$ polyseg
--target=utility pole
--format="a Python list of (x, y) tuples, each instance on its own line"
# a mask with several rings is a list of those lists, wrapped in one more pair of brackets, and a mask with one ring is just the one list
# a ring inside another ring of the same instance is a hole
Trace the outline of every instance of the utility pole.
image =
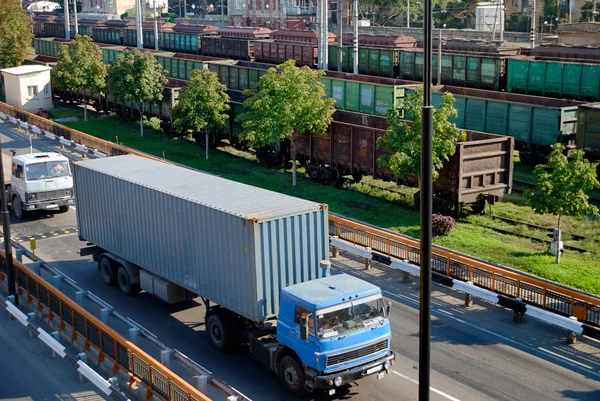
[(323, 0), (318, 0), (317, 3), (316, 22), (318, 30), (317, 31), (317, 56), (318, 60), (317, 67), (318, 69), (322, 69), (322, 62), (323, 64), (322, 55), (322, 6)]
[(222, 28), (224, 25), (224, 9), (223, 0), (221, 0), (221, 18), (222, 16), (221, 23)]
[(407, 0), (407, 28), (410, 28), (410, 0)]
[(353, 11), (354, 17), (354, 27), (353, 48), (353, 74), (359, 74), (358, 63), (358, 0), (354, 0), (354, 7)]
[(325, 72), (328, 68), (328, 36), (329, 38), (328, 31), (329, 33), (328, 24), (328, 1), (324, 0), (323, 15), (323, 69)]
[(75, 0), (73, 0), (74, 6), (74, 35), (77, 36), (78, 34), (78, 25), (77, 6), (77, 1)]
[(430, 370), (431, 304), (431, 274), (432, 224), (432, 147), (433, 116), (431, 79), (432, 61), (432, 0), (424, 0), (424, 24), (423, 29), (424, 45), (423, 58), (424, 56), (423, 71), (424, 94), (421, 121), (422, 126), (421, 141), (421, 170), (420, 209), (420, 292), (419, 335), (419, 401), (430, 401)]
[[(2, 204), (2, 218), (5, 259), (8, 285), (8, 294), (14, 296), (15, 306), (18, 306), (18, 297), (15, 286), (15, 279), (10, 230), (10, 218), (7, 203), (6, 185), (5, 181), (3, 163), (3, 158), (0, 156), (0, 200)], [(0, 142), (0, 154), (2, 151), (2, 147)]]
[[(437, 84), (438, 86), (441, 85), (442, 65), (442, 30), (440, 26), (439, 32), (438, 51), (438, 59)], [(445, 27), (446, 25), (447, 24), (442, 25)]]
[(595, 16), (597, 11), (596, 10), (596, 5), (597, 1), (595, 0), (593, 0), (593, 4), (592, 17), (592, 22), (595, 22)]
[(154, 26), (155, 46), (155, 50), (159, 50), (159, 44), (158, 25), (156, 9), (156, 4), (157, 0), (153, 0), (154, 10)]
[(537, 28), (536, 7), (536, 0), (531, 1), (533, 4), (531, 18), (531, 28), (530, 35), (531, 49), (535, 48), (536, 38), (535, 39)]
[(142, 49), (143, 47), (142, 21), (142, 6), (141, 1), (143, 0), (136, 0), (136, 22), (137, 44), (137, 48)]
[(64, 6), (63, 4), (64, 9), (65, 27), (65, 38), (67, 39), (71, 39), (70, 30), (70, 23), (69, 8), (69, 4), (68, 0), (64, 0)]
[(344, 0), (338, 0), (338, 8), (337, 12), (338, 18), (338, 57), (337, 70), (342, 73), (343, 67), (343, 60), (342, 62), (343, 54), (343, 18), (344, 14), (343, 12)]

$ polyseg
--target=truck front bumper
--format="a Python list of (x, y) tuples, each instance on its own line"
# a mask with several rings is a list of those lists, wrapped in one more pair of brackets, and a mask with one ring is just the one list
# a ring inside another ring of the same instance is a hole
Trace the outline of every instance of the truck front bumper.
[[(388, 373), (395, 360), (395, 352), (390, 350), (386, 356), (357, 367), (321, 376), (315, 376), (313, 380), (315, 388), (322, 389), (334, 389), (353, 382), (364, 377), (378, 373), (379, 374)], [(335, 384), (336, 378), (342, 378), (340, 383), (339, 379), (338, 380), (338, 385)], [(386, 362), (389, 362), (388, 366), (386, 370)]]
[(45, 200), (32, 203), (28, 203), (23, 205), (23, 209), (28, 211), (33, 210), (51, 210), (56, 209), (62, 206), (69, 206), (74, 204), (74, 197), (65, 198), (50, 200)]

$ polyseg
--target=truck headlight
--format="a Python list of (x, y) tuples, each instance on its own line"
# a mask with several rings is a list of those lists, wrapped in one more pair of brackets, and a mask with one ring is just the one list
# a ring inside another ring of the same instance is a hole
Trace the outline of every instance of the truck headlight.
[(335, 386), (337, 387), (341, 386), (343, 381), (342, 379), (343, 378), (339, 376), (335, 378), (334, 381)]

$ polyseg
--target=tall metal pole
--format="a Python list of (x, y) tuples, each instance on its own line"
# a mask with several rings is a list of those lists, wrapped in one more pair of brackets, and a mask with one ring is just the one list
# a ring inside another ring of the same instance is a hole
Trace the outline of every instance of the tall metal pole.
[(536, 38), (537, 25), (536, 10), (536, 0), (533, 0), (532, 14), (531, 17), (531, 28), (530, 35), (531, 49), (535, 48)]
[(359, 74), (358, 63), (358, 0), (354, 0), (353, 8), (354, 20), (354, 26), (353, 49), (353, 70), (354, 74)]
[(437, 86), (441, 85), (442, 65), (442, 30), (440, 26), (439, 32), (438, 51), (438, 56), (437, 63), (438, 61), (437, 81)]
[(155, 50), (159, 50), (159, 42), (158, 27), (158, 23), (156, 9), (156, 1), (158, 0), (153, 0), (154, 10), (154, 32), (155, 46)]
[(73, 0), (74, 6), (74, 35), (77, 36), (78, 34), (78, 26), (77, 7), (77, 1), (75, 0)]
[(504, 0), (501, 0), (501, 12), (500, 16), (501, 20), (500, 29), (500, 40), (503, 41), (504, 41), (505, 18), (505, 7)]
[(221, 22), (221, 26), (224, 26), (224, 9), (223, 0), (221, 0), (221, 18), (222, 16)]
[(592, 17), (592, 22), (595, 22), (596, 9), (596, 5), (597, 1), (595, 0), (593, 0), (593, 4)]
[[(7, 272), (8, 290), (9, 295), (14, 296), (16, 306), (18, 306), (18, 295), (16, 294), (14, 269), (12, 253), (12, 249), (10, 229), (10, 220), (7, 204), (6, 188), (3, 164), (3, 158), (0, 156), (0, 192), (1, 190), (0, 200), (2, 204), (2, 221), (4, 237), (4, 247), (6, 268)], [(0, 154), (2, 151), (2, 147), (0, 143)]]
[(569, 0), (568, 7), (569, 5), (569, 10), (568, 19), (569, 25), (572, 21), (572, 12), (573, 4), (574, 0)]
[(63, 4), (64, 9), (65, 27), (65, 37), (66, 39), (70, 39), (70, 25), (69, 6), (69, 2), (68, 0), (64, 0), (64, 6)]
[(410, 0), (407, 0), (407, 28), (410, 28)]
[(424, 0), (424, 50), (423, 54), (424, 58), (423, 69), (424, 94), (421, 121), (422, 125), (421, 142), (421, 174), (420, 203), (420, 307), (419, 324), (420, 332), (419, 341), (419, 401), (430, 401), (430, 347), (431, 325), (431, 259), (432, 237), (432, 130), (433, 116), (431, 78), (432, 62), (432, 0)]
[(317, 68), (322, 70), (322, 6), (323, 0), (317, 0), (316, 25), (317, 23), (317, 59), (318, 57)]
[(136, 11), (137, 16), (136, 21), (137, 46), (137, 48), (142, 49), (143, 47), (142, 21), (142, 8), (141, 1), (143, 0), (136, 0)]
[(338, 18), (338, 57), (337, 70), (342, 73), (343, 67), (343, 59), (342, 61), (343, 55), (343, 18), (344, 14), (343, 12), (344, 0), (338, 0), (338, 8), (337, 12)]
[(329, 34), (328, 36), (329, 31), (328, 24), (329, 20), (328, 17), (329, 12), (328, 5), (328, 0), (323, 1), (324, 5), (323, 12), (323, 68), (322, 68), (325, 72), (328, 68), (328, 40)]

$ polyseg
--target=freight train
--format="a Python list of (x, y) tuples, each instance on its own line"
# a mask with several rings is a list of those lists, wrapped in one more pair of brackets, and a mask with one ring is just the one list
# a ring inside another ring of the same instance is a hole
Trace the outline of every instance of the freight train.
[[(530, 51), (527, 56), (511, 51), (492, 52), (480, 47), (475, 51), (468, 50), (468, 46), (454, 44), (446, 44), (441, 57), (441, 84), (542, 96), (549, 96), (586, 101), (600, 101), (600, 63), (593, 49), (571, 49)], [(248, 61), (256, 61), (278, 64), (293, 56), (298, 65), (306, 65), (316, 69), (316, 32), (284, 31), (272, 32), (265, 28), (206, 27), (201, 25), (161, 23), (159, 35), (159, 48), (163, 50)], [(416, 41), (372, 35), (360, 35), (359, 40), (359, 74), (417, 81), (422, 81), (423, 49), (415, 49)], [(131, 21), (96, 21), (88, 20), (86, 25), (80, 22), (80, 33), (90, 34), (96, 42), (125, 46), (136, 46), (137, 41), (134, 28)], [(35, 16), (34, 21), (34, 31), (38, 37), (64, 37), (64, 19), (61, 32), (59, 19), (49, 20), (47, 16)], [(338, 48), (335, 44), (335, 34), (329, 33), (329, 70), (337, 70)], [(350, 46), (342, 46), (342, 72), (353, 72), (353, 53)], [(154, 28), (152, 23), (145, 23), (143, 27), (144, 47), (154, 49)], [(438, 55), (433, 54), (434, 80), (437, 74)], [(570, 50), (577, 58), (570, 59)], [(348, 36), (344, 41), (352, 40)]]

